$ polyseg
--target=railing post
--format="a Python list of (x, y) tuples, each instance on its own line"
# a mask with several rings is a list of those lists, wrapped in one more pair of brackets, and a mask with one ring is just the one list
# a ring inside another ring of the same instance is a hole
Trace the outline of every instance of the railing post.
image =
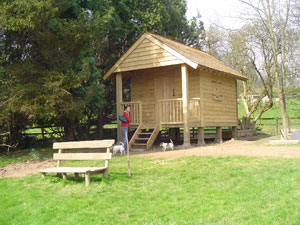
[(139, 112), (140, 114), (139, 119), (139, 123), (142, 123), (142, 104), (140, 101), (139, 106)]
[[(116, 98), (117, 118), (121, 115), (122, 111), (121, 105), (122, 101), (122, 74), (120, 73), (119, 72), (116, 76)], [(121, 141), (122, 137), (121, 128), (121, 121), (117, 119), (117, 124), (118, 124), (117, 129), (117, 141)]]
[(189, 121), (189, 109), (188, 111), (189, 104), (189, 100), (188, 95), (189, 97), (189, 93), (188, 88), (189, 90), (188, 83), (188, 69), (186, 64), (182, 64), (181, 67), (182, 88), (183, 114), (184, 133), (184, 141), (183, 145), (186, 146), (190, 146), (190, 140)]
[(275, 131), (275, 135), (278, 135), (279, 133), (279, 123), (278, 119), (279, 121), (278, 117), (274, 118), (276, 119), (276, 126)]

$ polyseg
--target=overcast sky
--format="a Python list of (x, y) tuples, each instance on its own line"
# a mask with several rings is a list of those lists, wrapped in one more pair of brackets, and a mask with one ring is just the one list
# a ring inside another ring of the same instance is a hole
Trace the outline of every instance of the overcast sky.
[(211, 24), (217, 24), (224, 27), (233, 29), (241, 26), (241, 20), (237, 17), (240, 17), (245, 9), (245, 6), (237, 0), (187, 0), (187, 5), (188, 9), (187, 14), (188, 19), (197, 14), (197, 10), (199, 11), (203, 21), (204, 21), (205, 27), (207, 27)]

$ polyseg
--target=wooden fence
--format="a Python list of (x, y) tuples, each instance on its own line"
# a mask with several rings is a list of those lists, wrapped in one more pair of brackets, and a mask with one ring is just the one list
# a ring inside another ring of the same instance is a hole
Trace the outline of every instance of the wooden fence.
[[(262, 118), (258, 120), (256, 124), (256, 128), (260, 131), (266, 133), (271, 133), (277, 135), (279, 135), (280, 131), (281, 128), (282, 130), (282, 119), (278, 117), (274, 117), (276, 118)], [(42, 139), (46, 137), (51, 138), (56, 138), (63, 137), (63, 128), (51, 127), (44, 128), (38, 127), (34, 127), (29, 129), (39, 129), (41, 130), (37, 132), (23, 133), (23, 135), (28, 136), (40, 136)], [(293, 129), (298, 128), (300, 129), (300, 117), (291, 117), (293, 118), (289, 118), (290, 123), (290, 127)], [(205, 130), (206, 133), (211, 134), (215, 133), (215, 128), (206, 127)], [(196, 136), (197, 132), (197, 129), (192, 128), (192, 136)], [(109, 133), (113, 129), (105, 129), (103, 130), (108, 130)], [(92, 133), (95, 129), (91, 129)], [(223, 128), (223, 130), (227, 130), (225, 129)], [(117, 128), (112, 128), (115, 129)]]
[[(280, 133), (280, 129), (282, 129), (282, 119), (278, 117), (274, 117), (276, 118), (261, 118), (257, 121), (256, 126), (257, 128), (263, 132), (270, 133), (274, 133), (272, 134), (279, 135)], [(290, 117), (289, 120), (291, 129), (296, 128), (300, 128), (300, 117)]]

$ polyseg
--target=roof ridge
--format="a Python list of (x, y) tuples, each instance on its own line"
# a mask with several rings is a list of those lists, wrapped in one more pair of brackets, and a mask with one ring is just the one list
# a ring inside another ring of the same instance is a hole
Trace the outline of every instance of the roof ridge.
[[(208, 53), (198, 49), (184, 44), (176, 40), (173, 40), (167, 37), (157, 34), (146, 31), (146, 33), (152, 36), (152, 37), (166, 45), (176, 51), (176, 47), (173, 46), (165, 42), (164, 41), (164, 40), (172, 42), (179, 45), (179, 46), (184, 48), (188, 48), (192, 51), (197, 52), (200, 54), (202, 54), (209, 58), (214, 60), (214, 63), (216, 63), (220, 65), (221, 66), (228, 67), (226, 68), (238, 74), (238, 76), (242, 77), (246, 79), (248, 78), (228, 65), (226, 64), (222, 61), (213, 56)], [(208, 66), (202, 65), (198, 62), (186, 56), (184, 56), (190, 59), (192, 61), (205, 67), (211, 68), (216, 70), (216, 68), (213, 68)], [(183, 53), (178, 52), (181, 54)], [(161, 39), (163, 40), (160, 40)]]
[[(183, 47), (187, 47), (193, 50), (194, 52), (195, 50), (200, 52), (201, 53), (206, 54), (206, 55), (219, 61), (219, 63), (220, 63), (232, 69), (232, 68), (220, 60), (206, 52), (196, 48), (194, 48), (188, 45), (186, 45), (178, 41), (170, 39), (170, 38), (162, 36), (162, 35), (157, 34), (146, 31), (146, 33), (150, 34), (152, 36), (153, 34), (155, 39), (155, 36), (158, 36), (164, 39), (166, 39), (173, 42), (177, 43), (183, 46)], [(170, 46), (166, 43), (163, 43), (169, 46), (168, 47), (172, 48), (172, 46)], [(156, 39), (158, 40), (157, 37)]]

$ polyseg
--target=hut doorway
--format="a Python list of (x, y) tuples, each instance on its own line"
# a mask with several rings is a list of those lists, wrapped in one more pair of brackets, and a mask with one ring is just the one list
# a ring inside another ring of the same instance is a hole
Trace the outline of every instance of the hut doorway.
[(156, 84), (155, 87), (155, 92), (157, 96), (157, 100), (170, 99), (176, 98), (175, 97), (175, 86), (174, 79), (171, 78), (173, 77), (159, 77), (155, 79)]

